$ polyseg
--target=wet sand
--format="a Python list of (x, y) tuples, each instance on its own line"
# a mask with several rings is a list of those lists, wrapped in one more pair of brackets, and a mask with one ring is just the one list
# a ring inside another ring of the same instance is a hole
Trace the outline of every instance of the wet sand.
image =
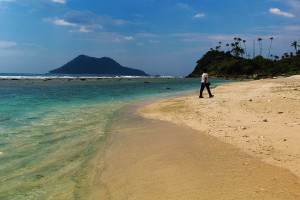
[(232, 144), (248, 154), (259, 158), (265, 162), (277, 166), (286, 168), (300, 178), (300, 75), (286, 78), (268, 79), (244, 82), (233, 83), (221, 85), (211, 91), (216, 96), (210, 100), (206, 90), (204, 93), (204, 99), (198, 99), (199, 93), (193, 95), (161, 101), (142, 109), (143, 116), (155, 119), (166, 120), (181, 125), (185, 125), (197, 130), (213, 136), (227, 143)]
[(137, 107), (132, 106), (120, 110), (107, 129), (108, 133), (104, 143), (88, 168), (89, 176), (80, 186), (76, 196), (80, 199), (110, 199), (114, 200), (129, 199), (177, 199), (273, 199), (300, 199), (300, 182), (299, 178), (286, 169), (270, 165), (241, 151), (232, 145), (223, 142), (218, 139), (185, 126), (158, 120), (147, 119), (140, 116), (137, 112)]

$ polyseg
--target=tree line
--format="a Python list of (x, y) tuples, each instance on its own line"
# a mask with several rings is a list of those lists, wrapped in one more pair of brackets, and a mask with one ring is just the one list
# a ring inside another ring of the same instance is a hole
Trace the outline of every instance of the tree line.
[[(251, 53), (247, 52), (246, 43), (247, 41), (240, 38), (234, 37), (233, 42), (229, 44), (228, 42), (226, 45), (227, 51), (230, 51), (233, 55), (237, 57), (242, 56), (248, 59), (252, 58), (251, 57)], [(296, 40), (294, 40), (291, 44), (290, 46), (294, 48), (295, 52), (285, 53), (281, 56), (281, 58), (282, 59), (300, 55), (300, 50), (298, 50), (298, 46), (299, 48), (300, 46)], [(272, 45), (274, 38), (275, 37), (271, 37), (269, 38), (270, 42), (268, 52), (268, 59), (277, 60), (279, 60), (280, 58), (278, 55), (275, 55), (271, 54)], [(261, 37), (257, 38), (257, 39), (259, 47), (259, 55), (262, 56), (263, 44), (263, 39)], [(253, 44), (252, 57), (253, 58), (256, 56), (255, 51), (256, 50), (255, 45), (255, 40), (253, 40)], [(215, 47), (215, 50), (220, 51), (223, 43), (222, 42), (218, 42), (218, 46)], [(212, 47), (210, 50), (214, 50)], [(243, 47), (242, 45), (243, 42)]]
[[(281, 58), (277, 55), (272, 55), (272, 46), (274, 37), (270, 37), (269, 40), (270, 42), (268, 48), (268, 57), (264, 58), (262, 55), (263, 49), (262, 38), (258, 38), (253, 41), (253, 47), (252, 52), (247, 49), (246, 43), (247, 41), (240, 38), (234, 37), (232, 43), (225, 44), (227, 51), (222, 51), (222, 42), (218, 42), (218, 45), (214, 48), (210, 48), (210, 51), (204, 54), (201, 59), (196, 62), (197, 64), (194, 70), (188, 77), (200, 77), (203, 71), (206, 67), (210, 73), (210, 75), (218, 77), (237, 78), (241, 77), (244, 78), (257, 78), (273, 76), (285, 74), (285, 75), (289, 75), (300, 74), (300, 50), (298, 50), (299, 45), (297, 41), (292, 42), (290, 46), (294, 49), (294, 52), (284, 53)], [(257, 56), (255, 51), (256, 40), (258, 43), (259, 53)]]

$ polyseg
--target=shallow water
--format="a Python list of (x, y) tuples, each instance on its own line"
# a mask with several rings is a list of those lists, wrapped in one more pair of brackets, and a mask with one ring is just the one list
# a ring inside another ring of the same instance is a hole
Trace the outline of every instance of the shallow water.
[[(82, 170), (101, 141), (105, 132), (107, 123), (116, 115), (116, 111), (126, 105), (149, 99), (188, 93), (199, 89), (200, 79), (105, 79), (99, 80), (95, 79), (87, 80), (74, 79), (30, 80), (0, 80), (0, 190), (0, 199), (56, 199), (56, 195), (64, 194), (62, 199), (75, 199), (74, 193), (78, 183), (83, 178)], [(229, 81), (219, 79), (211, 80), (213, 86)]]

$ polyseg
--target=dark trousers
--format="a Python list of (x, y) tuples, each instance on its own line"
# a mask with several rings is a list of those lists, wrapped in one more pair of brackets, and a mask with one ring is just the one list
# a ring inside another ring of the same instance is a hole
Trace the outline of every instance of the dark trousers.
[(203, 84), (205, 83), (201, 83), (200, 96), (201, 97), (203, 97), (202, 94), (205, 87), (206, 87), (210, 97), (212, 96), (209, 86), (210, 84), (209, 83)]

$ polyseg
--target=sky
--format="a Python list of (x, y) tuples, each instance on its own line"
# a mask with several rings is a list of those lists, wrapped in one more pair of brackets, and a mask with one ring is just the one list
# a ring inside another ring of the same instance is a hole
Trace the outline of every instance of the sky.
[(270, 37), (274, 38), (272, 45), (271, 54), (280, 56), (284, 53), (294, 51), (290, 44), (294, 41), (300, 42), (300, 0), (163, 0), (0, 0), (0, 73), (46, 73), (53, 69), (60, 67), (81, 54), (94, 57), (111, 57), (123, 66), (140, 69), (151, 75), (185, 76), (192, 72), (197, 62), (210, 48), (215, 48), (221, 42), (221, 50), (227, 50), (225, 44), (233, 42), (233, 37), (239, 37), (246, 41), (247, 52), (253, 56), (254, 42), (256, 55), (260, 53), (257, 38), (262, 38), (262, 54), (267, 58), (270, 45)]

